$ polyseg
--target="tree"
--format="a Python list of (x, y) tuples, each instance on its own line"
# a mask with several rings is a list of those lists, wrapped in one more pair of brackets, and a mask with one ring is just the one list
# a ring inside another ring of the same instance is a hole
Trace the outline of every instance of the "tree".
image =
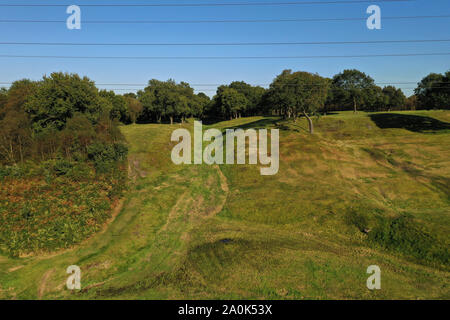
[(178, 84), (173, 80), (163, 81), (152, 79), (144, 90), (138, 92), (138, 98), (143, 106), (142, 116), (138, 119), (141, 121), (146, 121), (150, 122), (155, 118), (157, 122), (161, 122), (162, 118), (168, 118), (171, 124), (174, 122), (175, 118), (180, 118), (183, 122), (186, 117), (192, 114), (191, 110), (194, 97), (193, 89), (185, 81)]
[(281, 74), (276, 77), (271, 84), (269, 89), (265, 97), (265, 101), (269, 108), (277, 113), (281, 115), (285, 118), (290, 118), (293, 112), (292, 107), (294, 103), (294, 94), (292, 90), (295, 89), (289, 83), (292, 72), (291, 70), (283, 70)]
[(137, 120), (141, 114), (143, 110), (143, 106), (141, 102), (137, 99), (136, 100), (136, 96), (124, 95), (125, 100), (127, 107), (127, 119), (126, 123), (136, 123)]
[(270, 100), (274, 104), (274, 108), (280, 108), (284, 110), (285, 115), (287, 111), (288, 116), (292, 116), (295, 122), (299, 114), (302, 114), (308, 121), (310, 134), (315, 133), (311, 116), (317, 113), (319, 109), (323, 107), (327, 97), (328, 87), (328, 80), (316, 74), (312, 74), (307, 72), (293, 72), (290, 70), (285, 70), (274, 80), (269, 89), (271, 96)]
[(9, 164), (16, 164), (18, 161), (23, 162), (25, 157), (30, 152), (31, 138), (31, 127), (29, 119), (25, 113), (15, 110), (9, 110), (0, 122), (0, 159)]
[(388, 110), (392, 110), (392, 109), (405, 107), (406, 100), (406, 96), (404, 94), (401, 89), (398, 89), (393, 86), (387, 86), (383, 88), (383, 93), (386, 97), (386, 107)]
[(36, 92), (39, 83), (25, 79), (13, 82), (7, 93), (7, 101), (4, 107), (8, 110), (14, 110), (19, 112), (23, 112), (25, 104), (32, 95)]
[(405, 105), (407, 110), (416, 110), (417, 108), (417, 97), (416, 95), (412, 95), (406, 99)]
[(256, 115), (261, 112), (261, 104), (263, 96), (266, 90), (259, 86), (253, 86), (242, 81), (238, 82), (236, 81), (230, 84), (229, 87), (244, 95), (248, 102), (244, 110), (242, 110), (242, 113), (247, 116)]
[(82, 153), (86, 154), (88, 146), (95, 140), (95, 134), (96, 136), (95, 128), (86, 116), (82, 114), (75, 114), (72, 118), (68, 119), (65, 129), (61, 133), (63, 144), (62, 145), (64, 149), (66, 157), (70, 157), (73, 151)]
[(334, 101), (332, 103), (343, 106), (352, 106), (355, 113), (356, 113), (359, 105), (363, 105), (366, 103), (369, 96), (369, 89), (374, 87), (374, 80), (369, 76), (362, 72), (355, 69), (350, 70), (345, 70), (333, 77), (331, 87), (333, 94)]
[(186, 122), (186, 118), (193, 115), (193, 105), (196, 103), (194, 99), (194, 92), (193, 88), (191, 88), (189, 84), (185, 82), (180, 82), (182, 83), (178, 84), (176, 90), (178, 94), (178, 101), (176, 101), (177, 107), (176, 106), (177, 113), (180, 117), (182, 122)]
[(100, 96), (109, 100), (109, 104), (111, 105), (110, 115), (111, 119), (116, 119), (124, 123), (127, 121), (127, 105), (126, 101), (124, 97), (120, 95), (116, 95), (114, 91), (101, 90), (99, 93)]
[(222, 86), (218, 88), (217, 93), (214, 99), (215, 100), (216, 108), (220, 113), (223, 117), (231, 119), (238, 118), (240, 112), (242, 112), (247, 107), (248, 101), (243, 94), (240, 93), (236, 90), (232, 88), (226, 86)]
[(418, 86), (415, 90), (415, 94), (417, 98), (417, 102), (420, 108), (427, 109), (439, 108), (446, 109), (450, 109), (450, 71), (448, 71), (444, 74), (431, 73), (422, 79)]
[(142, 111), (136, 121), (143, 122), (150, 122), (154, 120), (160, 123), (161, 121), (161, 111), (157, 107), (155, 103), (156, 99), (154, 89), (149, 86), (142, 90), (138, 91), (137, 95), (138, 99), (142, 106)]
[(206, 110), (208, 105), (210, 104), (211, 100), (207, 95), (202, 92), (198, 94), (193, 96), (193, 98), (191, 102), (191, 112), (194, 117), (202, 118)]
[(45, 76), (39, 84), (35, 93), (29, 97), (25, 105), (25, 109), (30, 116), (35, 131), (41, 131), (47, 128), (53, 128), (59, 130), (63, 129), (68, 119), (72, 117), (75, 113), (84, 113), (93, 124), (98, 121), (101, 111), (105, 109), (106, 99), (102, 100), (94, 83), (86, 77), (80, 78), (77, 74), (57, 73), (52, 73), (49, 77)]

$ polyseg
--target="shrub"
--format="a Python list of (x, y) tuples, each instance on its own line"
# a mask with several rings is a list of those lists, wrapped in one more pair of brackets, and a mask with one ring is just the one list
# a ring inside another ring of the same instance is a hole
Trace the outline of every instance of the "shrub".
[(125, 160), (128, 152), (128, 148), (124, 145), (119, 143), (111, 144), (97, 142), (87, 147), (88, 153), (88, 158), (93, 161), (97, 172), (102, 173), (107, 172), (116, 167), (118, 162)]
[(377, 244), (387, 249), (399, 252), (413, 257), (421, 261), (433, 262), (448, 265), (449, 261), (449, 253), (447, 245), (424, 227), (419, 224), (411, 217), (403, 215), (395, 218), (380, 218), (378, 223), (374, 229), (369, 234), (369, 241)]
[(67, 177), (72, 180), (78, 182), (88, 180), (94, 178), (93, 173), (93, 169), (87, 163), (79, 162), (81, 163), (76, 163), (67, 174)]

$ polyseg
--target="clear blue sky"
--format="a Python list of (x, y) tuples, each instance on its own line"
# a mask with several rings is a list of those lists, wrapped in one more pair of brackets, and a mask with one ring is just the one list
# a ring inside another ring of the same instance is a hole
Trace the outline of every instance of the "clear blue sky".
[[(365, 58), (243, 60), (105, 60), (0, 58), (0, 83), (24, 78), (37, 79), (54, 71), (72, 72), (87, 76), (98, 83), (144, 83), (153, 78), (164, 80), (171, 78), (193, 84), (214, 84), (242, 80), (252, 84), (268, 83), (284, 69), (303, 70), (330, 77), (346, 68), (356, 68), (369, 74), (378, 82), (416, 82), (431, 72), (443, 73), (450, 68), (450, 56), (418, 57), (387, 57)], [(1, 23), (0, 42), (161, 42), (165, 43), (214, 42), (275, 42), (387, 40), (450, 39), (450, 18), (438, 19), (382, 20), (382, 30), (367, 30), (365, 21), (320, 22), (246, 23), (184, 24), (82, 24), (82, 30), (68, 30), (64, 23)], [(175, 47), (81, 47), (0, 45), (0, 55), (142, 56), (261, 56), (336, 55), (450, 52), (450, 42), (434, 43), (370, 44), (297, 46)], [(82, 7), (82, 20), (185, 20), (252, 19), (328, 18), (367, 17), (366, 8), (372, 3), (285, 6), (195, 7)], [(450, 15), (450, 0), (417, 0), (412, 2), (387, 3), (372, 1), (380, 6), (384, 16)], [(64, 7), (0, 7), (0, 19), (51, 20), (65, 20), (68, 16)], [(84, 4), (141, 3), (262, 2), (270, 0), (168, 0), (94, 0), (90, 1), (12, 0), (0, 0), (0, 4)], [(213, 95), (214, 87), (197, 87), (198, 91)], [(416, 86), (402, 84), (397, 87), (407, 88)], [(123, 86), (111, 86), (108, 88), (126, 88)], [(413, 90), (404, 89), (408, 96)], [(271, 2), (284, 2), (288, 0), (273, 0)]]

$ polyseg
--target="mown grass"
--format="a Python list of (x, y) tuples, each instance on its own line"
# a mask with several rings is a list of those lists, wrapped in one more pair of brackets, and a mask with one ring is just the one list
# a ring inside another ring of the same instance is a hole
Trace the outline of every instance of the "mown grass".
[[(449, 221), (450, 133), (440, 126), (434, 130), (411, 130), (410, 125), (404, 128), (380, 126), (369, 114), (344, 112), (325, 116), (315, 120), (317, 135), (311, 136), (306, 132), (307, 124), (302, 118), (296, 123), (276, 118), (252, 117), (223, 122), (208, 126), (223, 130), (231, 127), (280, 129), (280, 170), (276, 176), (260, 176), (259, 166), (240, 165), (202, 166), (174, 166), (170, 160), (170, 133), (180, 125), (136, 125), (121, 127), (130, 144), (130, 185), (121, 211), (106, 231), (75, 248), (60, 254), (16, 259), (0, 257), (0, 298), (114, 299), (118, 298), (259, 299), (448, 299), (450, 278), (445, 252), (448, 248)], [(65, 289), (65, 269), (74, 263), (82, 268), (82, 292), (70, 292)], [(370, 291), (366, 288), (367, 267), (374, 264), (380, 266), (382, 273), (382, 290)], [(449, 123), (449, 111), (419, 111), (398, 114), (423, 116)], [(220, 171), (226, 178), (226, 189)], [(192, 123), (183, 125), (192, 129)]]

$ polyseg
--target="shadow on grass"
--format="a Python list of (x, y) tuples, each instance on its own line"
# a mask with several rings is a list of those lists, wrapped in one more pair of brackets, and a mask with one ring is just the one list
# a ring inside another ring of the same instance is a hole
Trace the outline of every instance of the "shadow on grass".
[(392, 128), (400, 128), (408, 130), (413, 132), (428, 133), (435, 133), (439, 131), (446, 131), (450, 130), (450, 123), (444, 122), (430, 117), (413, 115), (408, 115), (391, 113), (385, 113), (381, 114), (374, 114), (370, 115), (371, 120), (375, 122), (378, 127), (383, 129)]
[(225, 128), (226, 129), (238, 129), (238, 128), (246, 130), (247, 129), (265, 129), (271, 126), (273, 126), (277, 127), (278, 125), (279, 118), (266, 118), (247, 123), (240, 125), (233, 126)]
[(244, 129), (242, 130), (251, 129), (256, 129), (254, 130), (263, 129), (268, 129), (272, 127), (274, 129), (278, 129), (282, 131), (287, 131), (300, 132), (299, 128), (303, 130), (307, 131), (299, 126), (293, 122), (289, 120), (285, 120), (279, 117), (269, 117), (263, 119), (244, 124), (225, 128), (223, 131), (224, 133), (226, 129)]

